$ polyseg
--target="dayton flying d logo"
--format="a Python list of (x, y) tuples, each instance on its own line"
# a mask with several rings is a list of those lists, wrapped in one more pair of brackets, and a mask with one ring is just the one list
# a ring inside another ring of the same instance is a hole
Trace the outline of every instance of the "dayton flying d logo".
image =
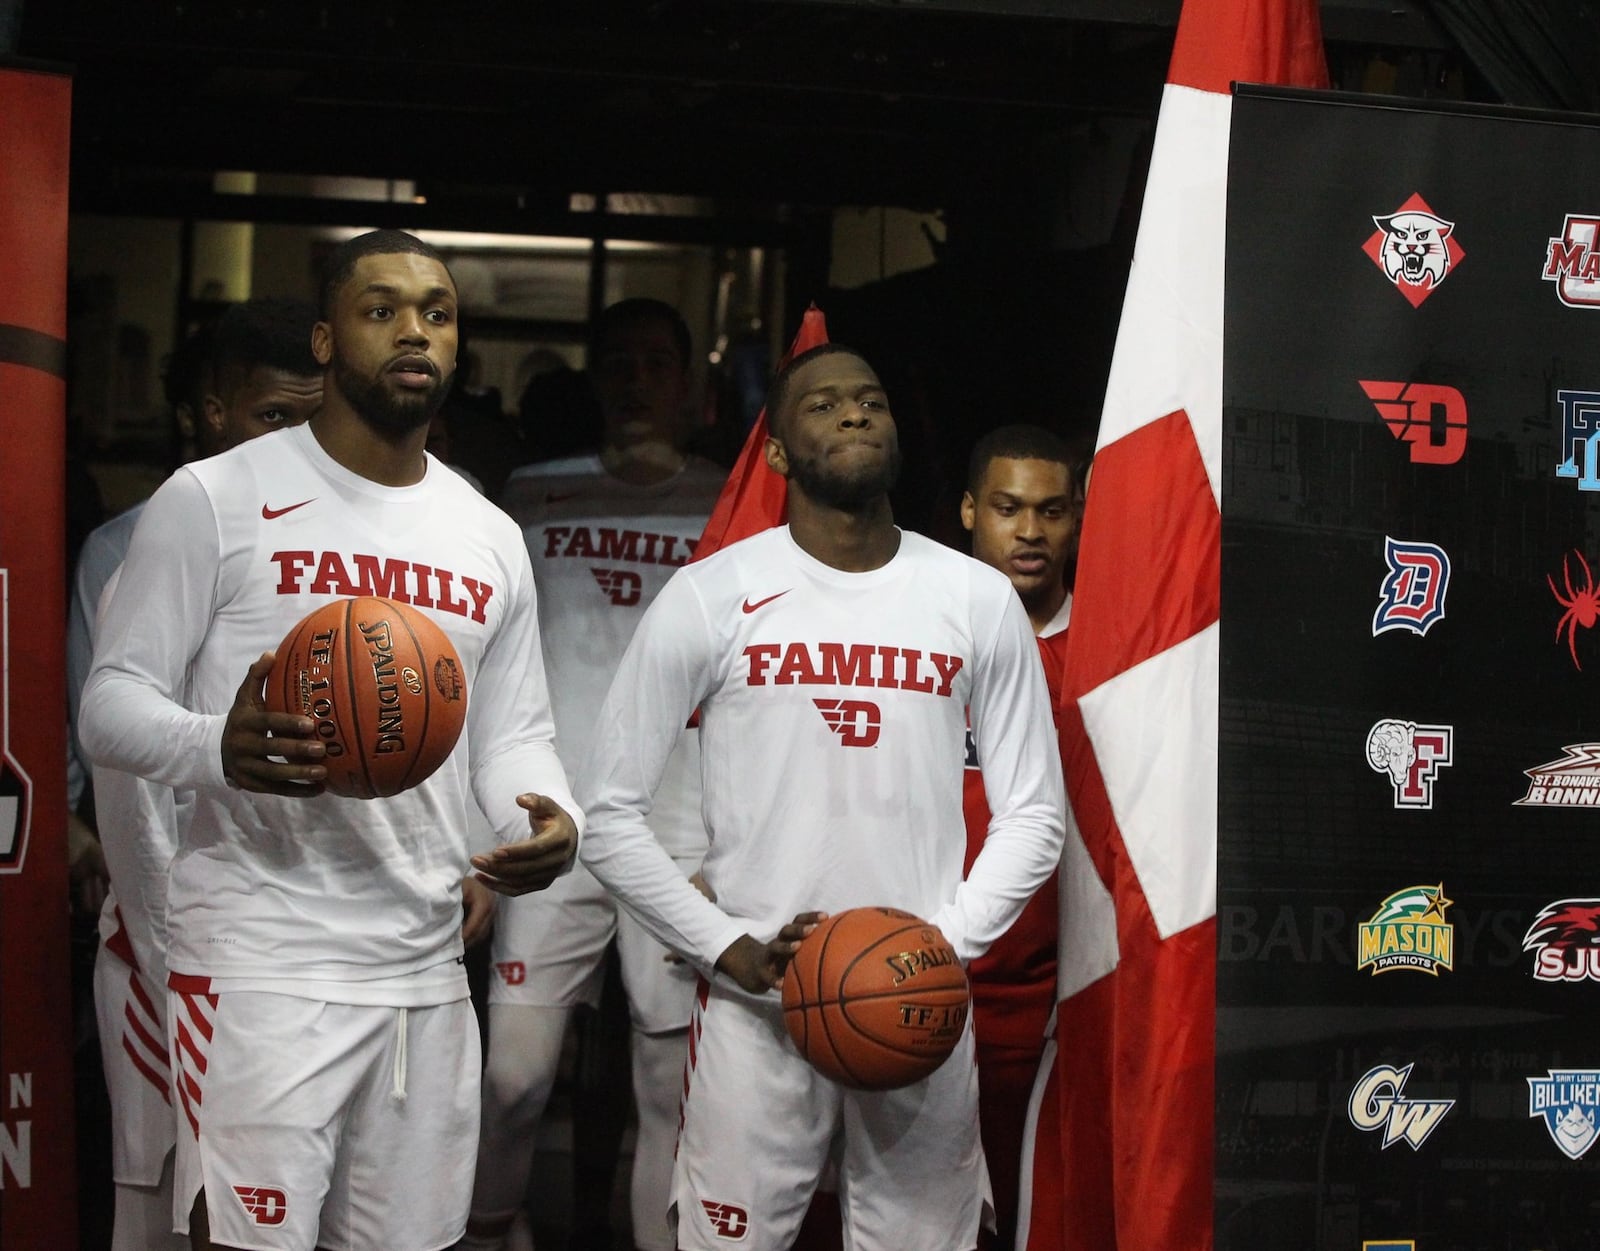
[(1447, 465), (1459, 462), (1466, 450), (1468, 417), (1465, 400), (1460, 391), (1444, 385), (1365, 380), (1361, 380), (1360, 385), (1395, 438), (1408, 445), (1410, 462), (1419, 464)]
[(1348, 1116), (1354, 1126), (1367, 1132), (1383, 1128), (1382, 1149), (1404, 1140), (1414, 1151), (1418, 1150), (1454, 1105), (1454, 1100), (1407, 1099), (1401, 1095), (1414, 1064), (1408, 1064), (1401, 1068), (1381, 1064), (1368, 1071), (1355, 1085), (1348, 1100)]
[(1378, 229), (1363, 245), (1363, 249), (1413, 307), (1420, 306), (1460, 263), (1466, 254), (1454, 237), (1455, 223), (1436, 216), (1420, 196), (1414, 194), (1393, 214), (1371, 218)]
[(1385, 899), (1371, 919), (1358, 925), (1358, 971), (1371, 966), (1374, 976), (1384, 972), (1400, 970), (1423, 972), (1436, 977), (1440, 969), (1453, 970), (1453, 925), (1444, 919), (1444, 910), (1454, 903), (1445, 896), (1441, 882), (1438, 886), (1420, 885), (1402, 889)]
[(1380, 601), (1372, 622), (1373, 637), (1390, 630), (1405, 630), (1421, 636), (1445, 616), (1445, 597), (1448, 589), (1451, 567), (1448, 555), (1437, 544), (1401, 541), (1386, 536), (1384, 553), (1388, 571), (1380, 587)]
[(1529, 1117), (1543, 1117), (1551, 1138), (1566, 1156), (1574, 1160), (1580, 1159), (1590, 1148), (1598, 1135), (1596, 1109), (1600, 1104), (1600, 1070), (1547, 1070), (1548, 1077), (1527, 1077), (1529, 1088)]
[(1452, 763), (1453, 727), (1446, 725), (1425, 725), (1391, 718), (1378, 721), (1372, 726), (1366, 744), (1367, 761), (1374, 771), (1387, 774), (1394, 788), (1394, 808), (1432, 809), (1434, 783), (1439, 769)]
[(1557, 297), (1568, 307), (1583, 308), (1600, 307), (1600, 249), (1596, 246), (1600, 239), (1600, 219), (1592, 215), (1566, 214), (1562, 235), (1548, 240), (1542, 279), (1556, 283)]
[(1525, 934), (1523, 950), (1535, 953), (1534, 979), (1546, 982), (1600, 981), (1600, 898), (1575, 898), (1556, 901), (1543, 908)]

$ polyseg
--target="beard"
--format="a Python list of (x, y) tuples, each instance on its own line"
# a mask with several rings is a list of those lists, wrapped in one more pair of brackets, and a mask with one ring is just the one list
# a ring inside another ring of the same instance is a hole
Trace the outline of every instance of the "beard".
[(896, 485), (902, 466), (902, 456), (897, 439), (888, 446), (884, 459), (876, 465), (865, 466), (852, 472), (839, 472), (831, 469), (819, 458), (791, 459), (789, 467), (789, 481), (800, 488), (808, 498), (819, 504), (846, 512), (860, 512), (881, 499)]
[(386, 386), (383, 376), (363, 377), (336, 355), (332, 363), (332, 376), (336, 387), (362, 419), (379, 434), (392, 439), (408, 435), (427, 425), (442, 406), (454, 382), (454, 371), (442, 377), (436, 386), (423, 392), (403, 392)]

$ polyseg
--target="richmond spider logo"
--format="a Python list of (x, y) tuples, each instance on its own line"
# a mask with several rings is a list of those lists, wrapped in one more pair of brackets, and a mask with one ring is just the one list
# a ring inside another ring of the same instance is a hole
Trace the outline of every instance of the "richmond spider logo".
[(1564, 629), (1571, 658), (1575, 668), (1581, 671), (1582, 666), (1576, 654), (1575, 641), (1576, 631), (1580, 628), (1587, 630), (1593, 628), (1600, 617), (1600, 589), (1596, 588), (1593, 573), (1582, 553), (1574, 549), (1569, 556), (1575, 557), (1582, 572), (1580, 584), (1575, 588), (1567, 554), (1563, 556), (1562, 567), (1565, 596), (1548, 573), (1546, 579), (1554, 598), (1565, 610), (1557, 622), (1555, 636), (1558, 641)]

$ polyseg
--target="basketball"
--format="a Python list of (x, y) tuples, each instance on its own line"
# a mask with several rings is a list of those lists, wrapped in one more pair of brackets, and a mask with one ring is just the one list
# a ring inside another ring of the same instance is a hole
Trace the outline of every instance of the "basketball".
[(968, 980), (957, 955), (938, 930), (912, 914), (892, 908), (864, 907), (844, 911), (823, 920), (799, 947), (785, 975), (782, 993), (785, 1025), (802, 1055), (822, 1074), (843, 1085), (862, 1090), (886, 1090), (908, 1085), (929, 1076), (945, 1061), (961, 1037), (969, 1009)]
[(427, 617), (406, 605), (380, 597), (341, 598), (316, 609), (292, 628), (278, 648), (265, 692), (268, 710), (306, 715), (316, 723), (316, 734), (326, 746), (327, 790), (335, 794), (364, 799), (392, 796), (413, 787), (431, 775), (452, 752), (465, 722), (466, 694), (461, 662), (447, 635)]

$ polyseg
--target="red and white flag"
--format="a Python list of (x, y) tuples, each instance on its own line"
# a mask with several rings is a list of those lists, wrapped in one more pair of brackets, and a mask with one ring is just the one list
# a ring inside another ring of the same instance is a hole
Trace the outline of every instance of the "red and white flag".
[(1061, 744), (1076, 833), (1070, 827), (1060, 875), (1061, 924), (1055, 1059), (1038, 1106), (1030, 1177), (1017, 1240), (1028, 1251), (1193, 1251), (1212, 1247), (1213, 1106), (1224, 249), (1231, 82), (1242, 81), (1313, 87), (1328, 85), (1315, 0), (1185, 0), (1163, 98), (1084, 519), (1062, 698)]
[[(695, 549), (693, 560), (701, 559), (735, 542), (786, 521), (787, 480), (766, 465), (764, 447), (768, 434), (767, 416), (763, 407), (746, 440)], [(801, 325), (780, 367), (802, 353), (829, 341), (823, 313), (812, 303), (803, 316)]]

